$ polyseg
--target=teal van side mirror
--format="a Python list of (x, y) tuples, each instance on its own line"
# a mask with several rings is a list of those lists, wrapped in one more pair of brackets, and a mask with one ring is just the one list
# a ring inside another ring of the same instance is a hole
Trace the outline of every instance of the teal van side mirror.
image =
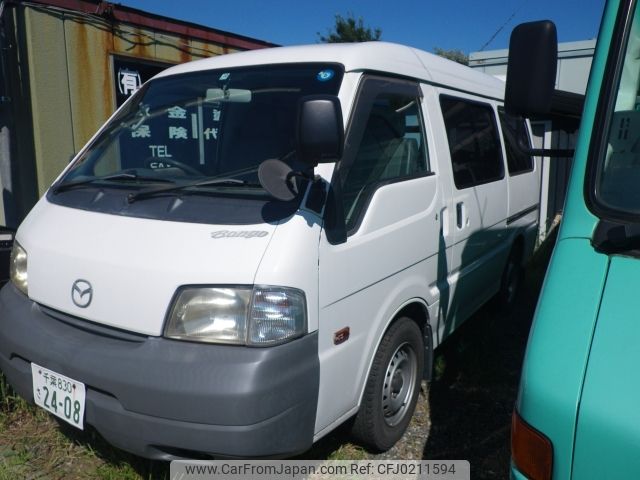
[(505, 109), (509, 114), (527, 117), (547, 114), (551, 111), (552, 98), (555, 87), (557, 64), (557, 34), (555, 24), (548, 20), (524, 23), (515, 27), (510, 38), (505, 97)]

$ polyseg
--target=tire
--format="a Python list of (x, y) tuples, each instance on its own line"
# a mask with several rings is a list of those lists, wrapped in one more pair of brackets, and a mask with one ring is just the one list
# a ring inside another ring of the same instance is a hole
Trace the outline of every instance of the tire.
[(403, 435), (413, 415), (420, 389), (424, 366), (424, 346), (422, 332), (416, 323), (408, 317), (402, 317), (393, 323), (384, 336), (375, 355), (366, 385), (360, 408), (355, 418), (352, 430), (353, 437), (363, 446), (375, 451), (385, 451), (392, 447)]
[(514, 245), (504, 268), (501, 280), (501, 286), (497, 296), (497, 300), (498, 308), (504, 312), (509, 312), (514, 308), (521, 287), (523, 282), (524, 272), (522, 265), (522, 248), (518, 245)]

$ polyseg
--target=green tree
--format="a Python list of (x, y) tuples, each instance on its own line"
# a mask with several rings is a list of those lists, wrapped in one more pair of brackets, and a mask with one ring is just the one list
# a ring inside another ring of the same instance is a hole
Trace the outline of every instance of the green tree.
[(437, 55), (467, 66), (468, 66), (469, 62), (469, 56), (462, 51), (458, 49), (453, 49), (449, 50), (440, 48), (439, 47), (435, 47), (433, 52)]
[(320, 42), (325, 43), (344, 43), (357, 42), (376, 41), (380, 39), (382, 32), (381, 28), (375, 28), (365, 27), (362, 17), (356, 19), (352, 13), (348, 13), (346, 17), (338, 14), (335, 15), (335, 25), (332, 29), (328, 30), (326, 35), (322, 35), (321, 33), (317, 33)]

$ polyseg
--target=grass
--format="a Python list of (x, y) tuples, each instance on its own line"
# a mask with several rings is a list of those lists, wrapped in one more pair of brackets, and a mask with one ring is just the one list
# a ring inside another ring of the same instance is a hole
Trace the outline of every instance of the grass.
[[(40, 479), (58, 478), (63, 479), (140, 480), (169, 479), (169, 463), (151, 461), (126, 453), (109, 445), (90, 426), (84, 431), (77, 430), (17, 396), (0, 373), (0, 480), (21, 478)], [(361, 460), (375, 458), (381, 458), (349, 442), (348, 426), (342, 426), (315, 444), (313, 448), (296, 459)], [(420, 458), (427, 432), (424, 426), (428, 419), (425, 397), (421, 394), (422, 405), (412, 420), (413, 429), (421, 433), (411, 437), (420, 444), (412, 447), (412, 454), (406, 452), (407, 442), (400, 441), (384, 458)]]
[(92, 430), (80, 431), (58, 421), (43, 410), (30, 404), (15, 394), (0, 372), (0, 480), (22, 478), (98, 479), (109, 480), (123, 479), (132, 480), (168, 478), (168, 468), (162, 462), (152, 462), (127, 454), (108, 445)]
[(348, 443), (347, 443), (340, 446), (332, 453), (328, 457), (329, 460), (364, 460), (370, 458), (370, 454), (364, 449), (358, 446)]

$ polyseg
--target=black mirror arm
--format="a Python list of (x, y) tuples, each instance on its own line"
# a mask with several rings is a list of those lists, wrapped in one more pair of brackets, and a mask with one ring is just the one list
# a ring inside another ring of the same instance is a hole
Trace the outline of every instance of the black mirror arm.
[(518, 135), (517, 138), (516, 146), (519, 151), (524, 154), (534, 156), (549, 157), (553, 157), (572, 158), (575, 153), (575, 149), (542, 149), (532, 148), (526, 144), (522, 136)]
[[(531, 148), (529, 144), (526, 140), (527, 134), (524, 129), (518, 128), (519, 129), (510, 130), (509, 137), (516, 141), (515, 142), (511, 142), (519, 152), (524, 155), (546, 157), (555, 157), (570, 158), (574, 157), (575, 149), (545, 149)], [(518, 122), (524, 120), (523, 116), (518, 116)]]

